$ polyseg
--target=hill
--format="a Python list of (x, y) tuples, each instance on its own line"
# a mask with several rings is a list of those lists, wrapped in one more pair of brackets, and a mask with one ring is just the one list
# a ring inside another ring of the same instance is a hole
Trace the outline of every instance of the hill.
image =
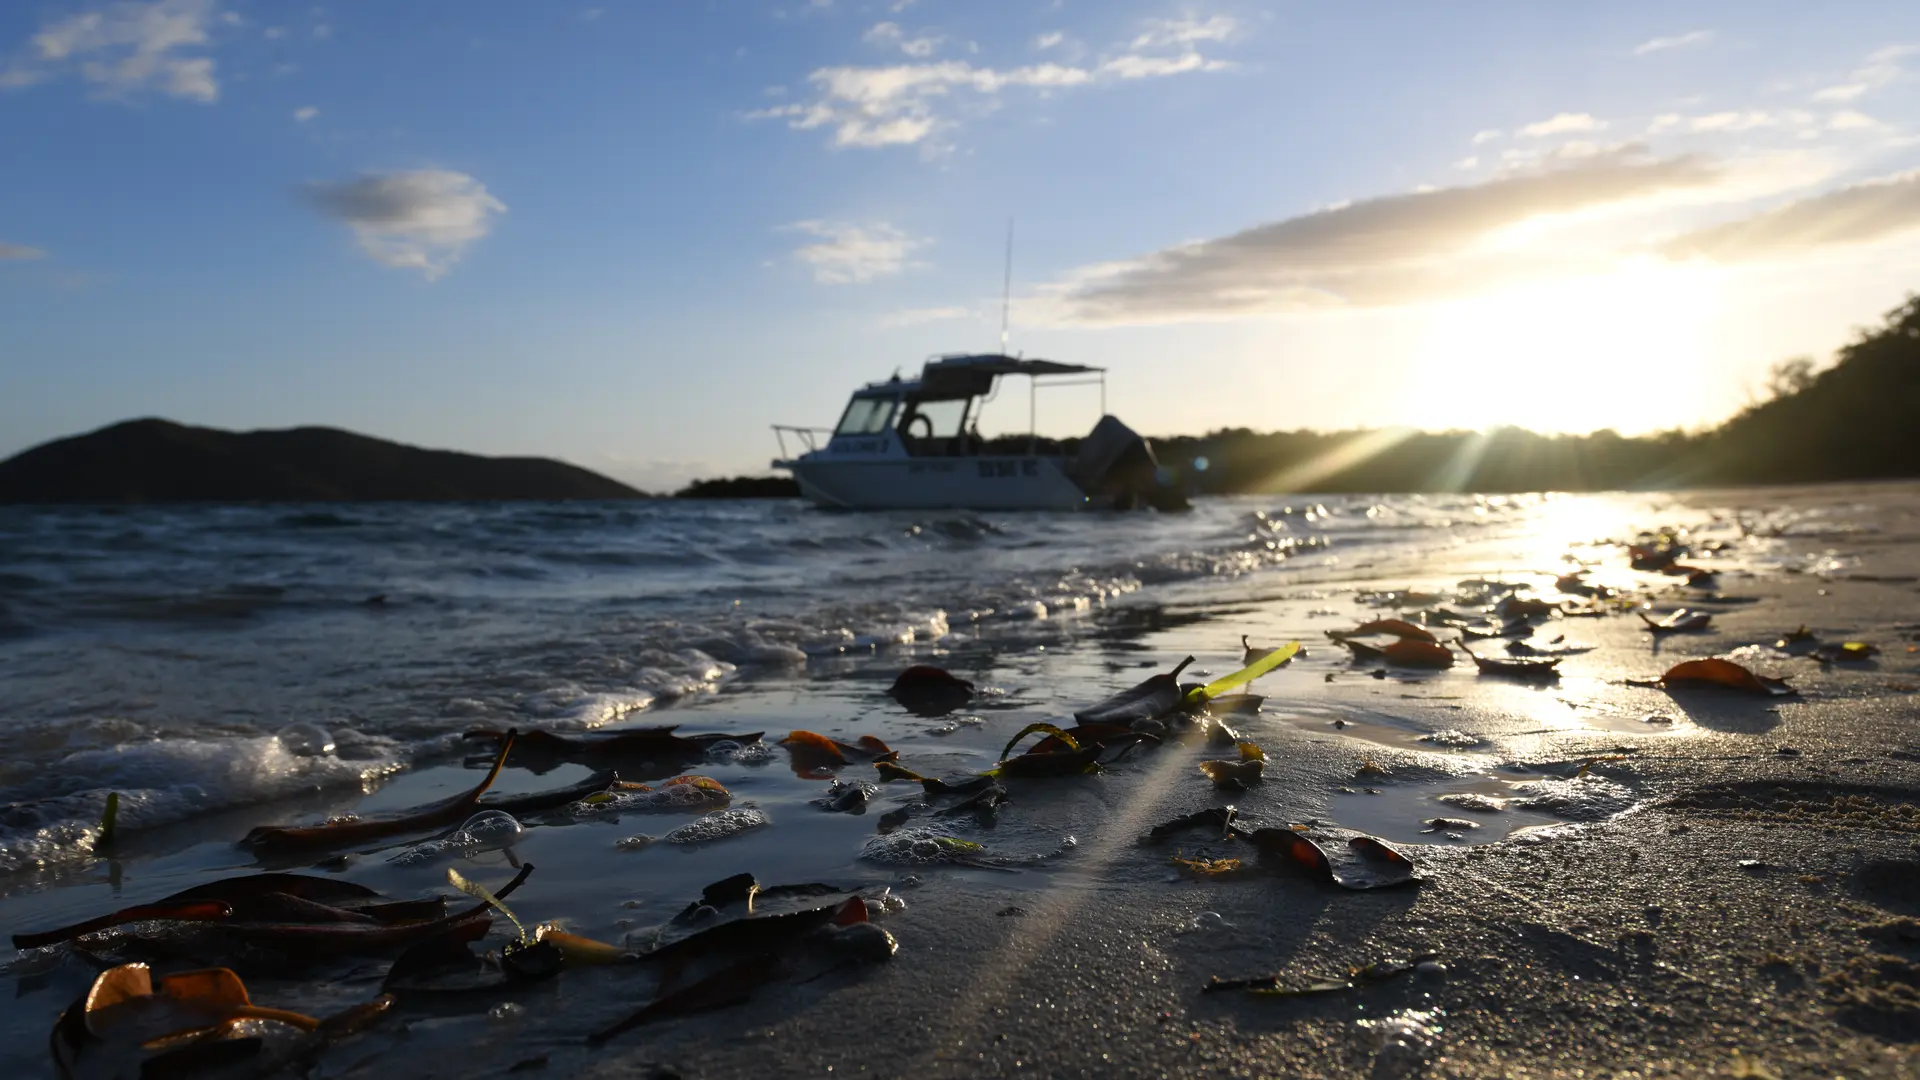
[(449, 451), (423, 449), (322, 426), (238, 432), (184, 425), (161, 419), (139, 419), (36, 446), (0, 463), (0, 503), (264, 502), (362, 500), (428, 501), (622, 499), (645, 497), (643, 493), (583, 468), (544, 458), (495, 458)]

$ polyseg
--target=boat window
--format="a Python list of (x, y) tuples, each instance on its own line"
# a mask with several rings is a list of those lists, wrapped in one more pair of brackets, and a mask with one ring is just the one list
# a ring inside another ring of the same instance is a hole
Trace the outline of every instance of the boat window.
[(920, 401), (909, 406), (907, 417), (904, 421), (906, 434), (911, 437), (947, 439), (960, 435), (969, 402), (963, 399)]
[(852, 400), (835, 431), (835, 436), (872, 435), (885, 431), (889, 426), (896, 402), (894, 398), (872, 397), (859, 397)]

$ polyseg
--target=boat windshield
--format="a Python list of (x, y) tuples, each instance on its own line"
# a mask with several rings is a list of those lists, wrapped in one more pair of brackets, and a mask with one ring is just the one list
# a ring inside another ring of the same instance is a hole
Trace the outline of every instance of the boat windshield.
[(890, 425), (897, 400), (890, 397), (856, 397), (851, 402), (834, 432), (835, 436), (874, 435), (885, 431)]
[(969, 403), (967, 399), (923, 401), (911, 403), (902, 421), (902, 432), (911, 437), (950, 439), (961, 434)]

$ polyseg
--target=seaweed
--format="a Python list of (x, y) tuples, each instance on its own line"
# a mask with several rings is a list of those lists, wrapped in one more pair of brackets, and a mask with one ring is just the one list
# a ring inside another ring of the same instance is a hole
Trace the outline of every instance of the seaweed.
[(1436, 643), (1438, 639), (1426, 628), (1402, 619), (1391, 618), (1368, 621), (1350, 630), (1326, 630), (1327, 636), (1336, 641), (1343, 641), (1348, 638), (1375, 635), (1390, 635), (1400, 638)]
[(1675, 690), (1699, 687), (1728, 689), (1763, 696), (1783, 696), (1797, 693), (1784, 679), (1760, 676), (1740, 664), (1721, 658), (1714, 657), (1683, 662), (1670, 668), (1656, 681), (1627, 680), (1629, 685)]
[(261, 826), (250, 831), (240, 843), (259, 851), (298, 851), (334, 848), (459, 823), (477, 809), (480, 797), (493, 785), (516, 741), (516, 732), (508, 731), (490, 769), (482, 781), (473, 789), (444, 801), (415, 809), (395, 818), (366, 821), (335, 822), (312, 827)]
[(1502, 659), (1481, 657), (1474, 653), (1462, 643), (1459, 648), (1474, 662), (1479, 674), (1527, 681), (1542, 682), (1557, 680), (1560, 675), (1558, 668), (1561, 658), (1555, 657), (1544, 659)]
[(1180, 710), (1185, 698), (1178, 681), (1179, 674), (1195, 660), (1189, 655), (1169, 672), (1156, 674), (1136, 686), (1074, 713), (1074, 719), (1083, 724), (1099, 723), (1126, 727), (1137, 721), (1162, 719)]

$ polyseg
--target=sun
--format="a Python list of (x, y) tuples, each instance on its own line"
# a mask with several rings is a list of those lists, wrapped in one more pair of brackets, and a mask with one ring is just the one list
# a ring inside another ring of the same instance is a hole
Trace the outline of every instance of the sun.
[(1693, 269), (1649, 262), (1625, 265), (1606, 274), (1519, 286), (1438, 306), (1417, 350), (1417, 374), (1408, 384), (1405, 412), (1413, 424), (1429, 429), (1480, 429), (1509, 425), (1550, 432), (1585, 432), (1608, 427), (1629, 434), (1697, 424), (1706, 418), (1703, 406), (1713, 399), (1704, 362), (1708, 333), (1720, 299), (1711, 275)]

